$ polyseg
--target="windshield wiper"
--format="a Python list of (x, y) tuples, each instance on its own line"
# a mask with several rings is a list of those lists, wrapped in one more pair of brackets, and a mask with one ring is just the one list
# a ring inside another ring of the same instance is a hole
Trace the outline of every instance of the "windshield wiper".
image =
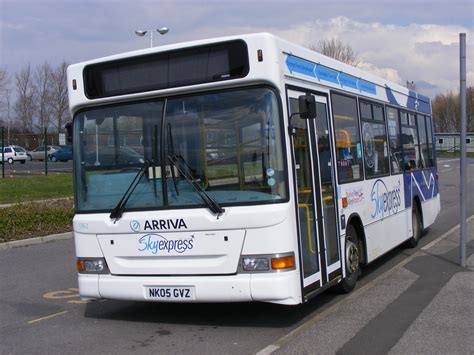
[(144, 164), (140, 168), (140, 169), (135, 176), (124, 194), (113, 210), (111, 212), (109, 217), (114, 220), (114, 224), (120, 219), (124, 211), (125, 206), (133, 192), (138, 185), (141, 179), (146, 171), (151, 165), (150, 161), (146, 160)]
[(206, 204), (211, 212), (217, 215), (217, 218), (225, 212), (225, 211), (212, 196), (207, 193), (203, 187), (199, 184), (198, 180), (194, 177), (190, 171), (191, 169), (184, 159), (181, 155), (169, 154), (168, 159), (170, 162), (178, 171), (191, 185), (196, 191), (201, 198)]
[[(175, 151), (174, 150), (173, 137), (171, 129), (171, 125), (169, 122), (167, 127), (168, 129), (168, 151), (169, 149), (171, 155), (175, 157), (176, 157)], [(179, 195), (179, 193), (177, 183), (177, 178), (174, 169), (171, 169), (171, 173), (175, 190), (177, 195)]]

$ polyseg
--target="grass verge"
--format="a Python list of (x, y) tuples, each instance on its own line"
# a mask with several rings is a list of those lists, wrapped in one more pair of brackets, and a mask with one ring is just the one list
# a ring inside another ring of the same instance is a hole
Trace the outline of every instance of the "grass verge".
[(72, 229), (72, 219), (74, 215), (73, 202), (73, 198), (37, 203), (33, 202), (18, 204), (10, 207), (0, 208), (0, 243), (5, 242), (43, 236), (71, 231)]
[[(459, 158), (461, 154), (460, 151), (453, 152), (449, 151), (437, 151), (436, 154), (437, 157), (442, 158)], [(466, 152), (466, 156), (470, 158), (473, 158), (474, 156), (474, 152)]]
[(73, 196), (73, 179), (72, 174), (53, 174), (55, 175), (18, 177), (0, 179), (0, 204), (18, 203), (21, 202), (47, 199), (67, 197)]

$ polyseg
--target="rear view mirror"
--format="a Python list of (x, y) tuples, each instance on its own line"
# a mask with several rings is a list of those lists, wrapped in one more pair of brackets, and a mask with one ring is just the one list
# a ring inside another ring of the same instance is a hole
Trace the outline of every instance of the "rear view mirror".
[(307, 94), (299, 96), (298, 101), (299, 99), (299, 114), (301, 118), (306, 119), (315, 119), (316, 117), (316, 105), (315, 98), (312, 94)]
[(73, 126), (72, 122), (69, 122), (65, 124), (65, 128), (67, 132), (66, 135), (66, 140), (68, 143), (72, 143), (73, 141)]

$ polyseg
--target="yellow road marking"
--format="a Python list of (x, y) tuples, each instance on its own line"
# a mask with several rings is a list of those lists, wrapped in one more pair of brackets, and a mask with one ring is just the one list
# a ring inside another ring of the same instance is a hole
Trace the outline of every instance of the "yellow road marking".
[(86, 304), (90, 302), (91, 301), (75, 300), (72, 300), (68, 301), (68, 303), (77, 304)]
[(64, 311), (60, 312), (50, 315), (35, 319), (27, 322), (29, 324), (31, 324), (55, 317), (69, 312), (70, 311)]
[(76, 288), (70, 288), (67, 290), (55, 291), (44, 294), (43, 297), (46, 299), (55, 299), (74, 298), (78, 298), (79, 296), (78, 289)]

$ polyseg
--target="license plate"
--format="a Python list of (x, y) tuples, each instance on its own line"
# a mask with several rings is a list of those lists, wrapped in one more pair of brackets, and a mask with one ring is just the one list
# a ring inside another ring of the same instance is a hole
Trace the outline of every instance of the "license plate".
[(170, 287), (165, 286), (161, 287), (145, 287), (145, 298), (150, 300), (171, 301), (177, 300), (182, 301), (188, 301), (195, 300), (195, 296), (194, 287)]

